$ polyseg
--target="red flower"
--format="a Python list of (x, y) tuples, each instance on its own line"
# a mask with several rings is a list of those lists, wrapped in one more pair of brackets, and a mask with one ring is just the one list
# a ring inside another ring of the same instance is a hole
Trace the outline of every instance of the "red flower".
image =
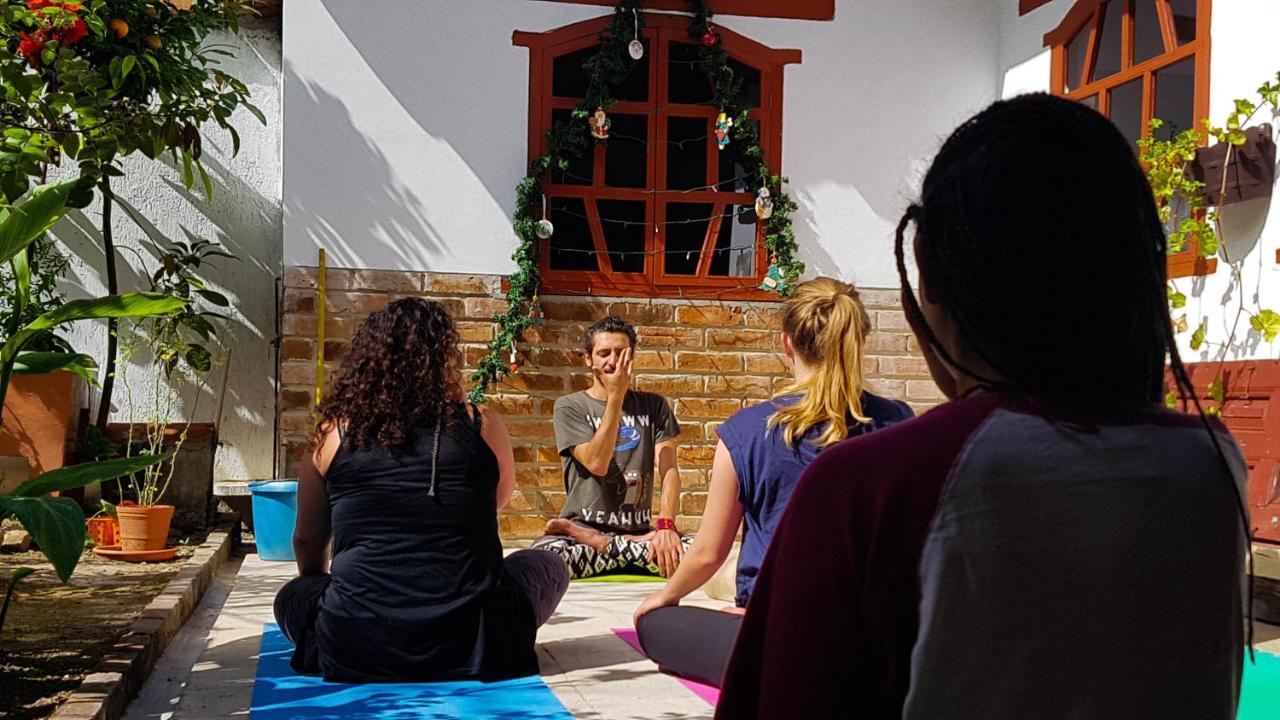
[(60, 42), (64, 46), (69, 46), (74, 44), (85, 37), (88, 33), (86, 23), (78, 18), (74, 23), (62, 30), (59, 35)]
[(56, 4), (53, 0), (27, 0), (27, 6), (29, 10), (34, 11)]
[(30, 35), (25, 32), (20, 32), (20, 41), (18, 47), (18, 54), (22, 57), (31, 61), (37, 61), (44, 46), (44, 42), (38, 35), (34, 36)]

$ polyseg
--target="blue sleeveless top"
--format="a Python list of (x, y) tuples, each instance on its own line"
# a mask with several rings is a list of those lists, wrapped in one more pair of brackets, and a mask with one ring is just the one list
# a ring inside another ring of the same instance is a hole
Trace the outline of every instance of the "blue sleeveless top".
[[(768, 430), (768, 418), (780, 407), (795, 404), (802, 396), (792, 393), (740, 411), (718, 428), (718, 436), (729, 451), (738, 480), (738, 499), (744, 510), (744, 532), (740, 550), (736, 581), (736, 604), (742, 608), (746, 605), (773, 534), (801, 473), (818, 456), (819, 448), (812, 442), (821, 432), (821, 427), (812, 428), (795, 448), (788, 447), (779, 428)], [(913, 417), (913, 412), (906, 403), (864, 392), (861, 399), (864, 414), (870, 418), (870, 424), (849, 424), (849, 437), (855, 437)]]
[(359, 450), (343, 442), (324, 478), (331, 508), (333, 548), (330, 583), (321, 600), (314, 630), (318, 663), (326, 679), (350, 682), (507, 678), (538, 673), (533, 611), (520, 591), (504, 579), (495, 498), (499, 475), (496, 457), (480, 435), (480, 414), (456, 404), (439, 436), (434, 495), (430, 486), (435, 427), (419, 428), (410, 451), (397, 455), (386, 449)]

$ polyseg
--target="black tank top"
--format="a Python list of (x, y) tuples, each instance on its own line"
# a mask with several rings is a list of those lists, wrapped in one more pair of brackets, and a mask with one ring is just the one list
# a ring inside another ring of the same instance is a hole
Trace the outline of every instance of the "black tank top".
[(531, 605), (504, 577), (496, 511), (497, 460), (480, 433), (480, 413), (458, 403), (448, 411), (435, 454), (435, 480), (432, 488), (432, 456), (438, 439), (435, 426), (418, 429), (410, 451), (397, 455), (385, 449), (358, 450), (343, 441), (324, 479), (331, 509), (333, 546), (332, 581), (321, 600), (315, 627), (317, 658), (325, 678), (343, 682), (506, 678), (538, 673), (534, 642), (536, 630)]

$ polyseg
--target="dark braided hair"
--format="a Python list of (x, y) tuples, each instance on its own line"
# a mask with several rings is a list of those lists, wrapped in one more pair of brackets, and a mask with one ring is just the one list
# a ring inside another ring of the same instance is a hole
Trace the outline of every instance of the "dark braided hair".
[(380, 447), (403, 453), (415, 441), (417, 429), (437, 428), (450, 416), (449, 410), (462, 402), (462, 389), (458, 382), (460, 363), (457, 333), (453, 319), (441, 303), (417, 298), (406, 298), (394, 302), (386, 309), (372, 314), (363, 322), (352, 340), (332, 389), (318, 408), (317, 437), (336, 424), (345, 427), (345, 441), (354, 447), (365, 450)]
[[(1031, 94), (996, 102), (958, 127), (943, 145), (924, 179), (920, 202), (910, 206), (897, 226), (895, 252), (901, 284), (909, 288), (904, 246), (904, 231), (914, 221), (918, 238), (920, 271), (930, 295), (946, 308), (970, 348), (1001, 378), (996, 380), (964, 367), (939, 342), (911, 292), (903, 292), (905, 308), (923, 342), (941, 359), (982, 386), (1008, 391), (1060, 412), (1097, 417), (1134, 411), (1163, 399), (1166, 357), (1178, 394), (1197, 411), (1222, 462), (1247, 538), (1250, 520), (1222, 445), (1204, 413), (1178, 352), (1167, 305), (1167, 243), (1149, 183), (1128, 141), (1110, 121), (1082, 104), (1046, 94)], [(1250, 598), (1253, 577), (1250, 557)]]

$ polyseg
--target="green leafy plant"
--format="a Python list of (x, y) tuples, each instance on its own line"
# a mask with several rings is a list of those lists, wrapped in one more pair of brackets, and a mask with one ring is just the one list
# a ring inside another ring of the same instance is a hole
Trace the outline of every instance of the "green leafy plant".
[[(0, 265), (8, 263), (13, 285), (3, 288), (13, 299), (16, 308), (0, 346), (0, 407), (6, 396), (11, 377), (15, 372), (38, 373), (61, 369), (88, 368), (89, 358), (75, 352), (27, 350), (28, 345), (67, 323), (94, 318), (134, 318), (168, 314), (181, 310), (188, 302), (184, 299), (156, 293), (132, 293), (66, 302), (25, 323), (21, 321), (30, 296), (31, 283), (27, 249), (67, 212), (67, 198), (74, 184), (73, 180), (34, 188), (24, 203), (0, 209)], [(33, 537), (63, 582), (70, 576), (83, 549), (84, 519), (78, 503), (68, 497), (49, 498), (45, 495), (134, 474), (165, 459), (163, 455), (149, 454), (131, 457), (102, 460), (56, 469), (32, 478), (7, 495), (0, 495), (0, 521), (13, 515)]]
[[(102, 197), (102, 229), (108, 293), (118, 293), (111, 179), (124, 176), (123, 160), (137, 152), (154, 159), (167, 155), (180, 170), (185, 188), (192, 189), (198, 180), (206, 195), (213, 196), (213, 183), (202, 161), (202, 126), (214, 124), (229, 133), (234, 155), (241, 142), (230, 116), (241, 107), (265, 124), (265, 116), (250, 102), (247, 86), (220, 68), (220, 58), (232, 56), (230, 48), (205, 42), (213, 32), (238, 32), (239, 15), (252, 12), (252, 0), (193, 0), (179, 4), (165, 0), (0, 0), (0, 79), (6, 89), (0, 102), (0, 127), (4, 127), (0, 156), (0, 200), (18, 198), (36, 178), (45, 179), (50, 167), (74, 163), (80, 180), (70, 204), (87, 206), (95, 188)], [(97, 423), (106, 426), (114, 389), (118, 336), (115, 318), (109, 319), (108, 344)]]
[[(1275, 111), (1280, 108), (1280, 72), (1274, 81), (1266, 82), (1257, 89), (1257, 99), (1237, 99), (1223, 125), (1219, 126), (1207, 118), (1202, 121), (1202, 130), (1188, 130), (1168, 139), (1158, 139), (1156, 131), (1164, 125), (1160, 118), (1151, 119), (1149, 136), (1138, 141), (1140, 159), (1146, 170), (1161, 217), (1168, 229), (1168, 253), (1173, 254), (1186, 251), (1193, 238), (1202, 257), (1220, 255), (1231, 273), (1231, 285), (1243, 288), (1243, 258), (1231, 258), (1218, 239), (1222, 236), (1218, 209), (1208, 207), (1204, 192), (1207, 183), (1194, 180), (1188, 166), (1207, 137), (1227, 146), (1221, 178), (1207, 178), (1209, 183), (1219, 185), (1220, 194), (1225, 194), (1232, 151), (1248, 142), (1244, 129), (1257, 113), (1269, 105)], [(1194, 351), (1218, 344), (1217, 358), (1218, 368), (1206, 389), (1208, 397), (1216, 404), (1204, 406), (1206, 413), (1219, 416), (1226, 399), (1223, 371), (1228, 353), (1235, 343), (1242, 321), (1247, 317), (1251, 328), (1267, 343), (1273, 342), (1280, 333), (1280, 313), (1268, 308), (1246, 307), (1244, 292), (1237, 292), (1238, 299), (1235, 316), (1228, 326), (1226, 340), (1220, 343), (1210, 342), (1208, 319), (1202, 319), (1192, 332), (1188, 346)], [(1186, 296), (1170, 284), (1167, 294), (1171, 311), (1185, 308)], [(1174, 330), (1179, 334), (1190, 329), (1184, 313), (1174, 319)], [(1164, 400), (1171, 407), (1177, 406), (1177, 393), (1169, 393)]]

